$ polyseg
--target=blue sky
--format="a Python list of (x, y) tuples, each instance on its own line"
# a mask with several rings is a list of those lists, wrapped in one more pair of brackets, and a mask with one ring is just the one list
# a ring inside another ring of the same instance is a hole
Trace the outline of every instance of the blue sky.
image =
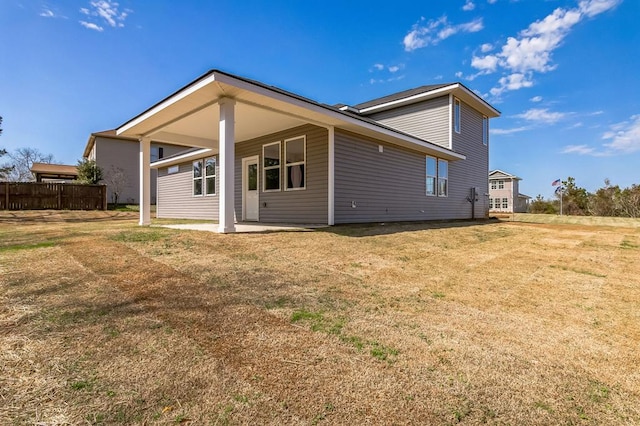
[(460, 81), (500, 109), (503, 116), (491, 121), (490, 166), (522, 177), (521, 193), (552, 197), (552, 180), (574, 176), (577, 184), (592, 192), (602, 186), (605, 178), (624, 187), (640, 181), (640, 91), (637, 84), (640, 66), (640, 0), (435, 0), (419, 2), (343, 1), (218, 1), (2, 0), (0, 7), (0, 114), (4, 119), (0, 148), (34, 147), (63, 163), (76, 164), (91, 132), (113, 129), (210, 69), (218, 69), (274, 85), (321, 102), (354, 104), (420, 85)]

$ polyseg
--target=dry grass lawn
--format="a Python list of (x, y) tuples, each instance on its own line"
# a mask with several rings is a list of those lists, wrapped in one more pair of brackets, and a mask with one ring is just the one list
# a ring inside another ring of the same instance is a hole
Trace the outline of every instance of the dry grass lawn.
[(310, 231), (228, 235), (137, 226), (137, 217), (125, 212), (0, 212), (0, 424), (214, 424), (513, 424), (640, 424), (640, 228), (635, 220), (608, 225), (552, 224), (503, 221), (345, 226)]

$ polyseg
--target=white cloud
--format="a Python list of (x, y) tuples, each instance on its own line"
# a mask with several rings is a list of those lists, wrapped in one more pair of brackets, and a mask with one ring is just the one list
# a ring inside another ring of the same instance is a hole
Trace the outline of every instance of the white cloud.
[(619, 152), (630, 153), (640, 151), (640, 114), (630, 116), (630, 120), (611, 126), (610, 130), (604, 134), (602, 138), (612, 141), (603, 145), (610, 149)]
[(463, 76), (463, 72), (461, 71), (459, 71), (455, 73), (455, 77), (458, 78), (462, 78)]
[(481, 31), (484, 27), (482, 18), (478, 18), (472, 21), (466, 23), (454, 25), (449, 23), (446, 16), (444, 16), (436, 20), (431, 20), (425, 23), (423, 17), (419, 23), (414, 24), (410, 32), (403, 38), (403, 44), (406, 51), (411, 51), (431, 45), (436, 45), (441, 41), (458, 33), (471, 33)]
[(494, 135), (508, 135), (528, 130), (531, 129), (528, 127), (516, 127), (518, 128), (504, 129), (497, 129), (499, 128), (494, 129), (490, 129), (490, 133)]
[(531, 79), (531, 73), (527, 75), (519, 73), (513, 73), (513, 74), (500, 78), (498, 82), (498, 86), (491, 89), (490, 92), (493, 96), (500, 96), (503, 92), (507, 90), (511, 91), (533, 86), (533, 82)]
[(389, 68), (388, 66), (388, 71), (392, 73), (394, 73), (400, 70), (402, 68), (399, 66), (390, 66)]
[(379, 63), (377, 63), (373, 65), (373, 68), (377, 70), (379, 70), (379, 71), (384, 69), (384, 65)]
[(467, 11), (471, 11), (475, 9), (475, 5), (472, 0), (466, 0), (466, 2), (462, 8), (462, 10)]
[(44, 8), (46, 9), (41, 10), (43, 11), (38, 15), (42, 17), (52, 18), (56, 17), (55, 13), (49, 9)]
[(516, 117), (525, 119), (529, 121), (544, 122), (542, 123), (552, 124), (566, 117), (567, 113), (555, 112), (551, 112), (547, 109), (537, 108), (533, 108), (523, 113), (515, 115)]
[(102, 32), (104, 29), (94, 23), (90, 23), (85, 21), (79, 21), (81, 25), (88, 29), (94, 30), (100, 32)]
[[(552, 60), (552, 53), (558, 48), (574, 26), (583, 20), (604, 12), (618, 5), (621, 0), (584, 0), (579, 3), (578, 7), (570, 9), (558, 8), (543, 19), (532, 23), (516, 37), (509, 37), (499, 53), (478, 57), (474, 56), (472, 60), (472, 66), (486, 73), (492, 73), (501, 68), (513, 74), (508, 78), (514, 79), (513, 75), (528, 75), (527, 81), (531, 81), (530, 73), (534, 72), (545, 73), (553, 70), (557, 67)], [(516, 90), (523, 87), (528, 87), (532, 85), (505, 84), (501, 78), (500, 85), (492, 90), (496, 96), (507, 90)]]
[(592, 147), (583, 144), (581, 145), (569, 145), (564, 148), (560, 153), (569, 154), (592, 155), (596, 154), (596, 150)]
[[(116, 27), (121, 28), (125, 26), (124, 22), (132, 10), (126, 9), (122, 11), (119, 10), (119, 3), (111, 0), (96, 0), (90, 2), (90, 8), (80, 8), (80, 13), (89, 17), (93, 18), (93, 20), (102, 21), (111, 27), (116, 28)], [(80, 21), (81, 25), (87, 28), (101, 31), (104, 29), (99, 24), (94, 22)]]
[(492, 50), (493, 50), (494, 46), (492, 44), (488, 43), (485, 43), (481, 45), (481, 51), (484, 53), (488, 52)]
[(542, 96), (535, 96), (531, 98), (530, 97), (530, 101), (535, 103), (540, 102), (543, 100)]

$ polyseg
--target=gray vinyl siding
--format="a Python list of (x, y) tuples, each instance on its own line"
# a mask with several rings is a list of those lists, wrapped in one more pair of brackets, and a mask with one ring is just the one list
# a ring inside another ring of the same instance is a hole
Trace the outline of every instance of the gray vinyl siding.
[(218, 195), (219, 187), (219, 168), (216, 161), (216, 195), (198, 196), (193, 196), (193, 177), (192, 162), (180, 164), (178, 173), (168, 174), (168, 168), (163, 168), (158, 171), (158, 197), (156, 209), (156, 217), (161, 218), (178, 218), (212, 220), (218, 220), (218, 213), (219, 199)]
[(485, 146), (482, 141), (482, 114), (468, 105), (461, 101), (461, 114), (460, 133), (453, 132), (453, 150), (466, 156), (467, 160), (450, 164), (450, 173), (455, 173), (461, 185), (466, 187), (468, 192), (470, 187), (478, 187), (478, 200), (475, 206), (475, 217), (488, 217), (489, 211), (488, 197), (489, 189), (488, 183), (489, 165), (489, 148), (490, 140)]
[[(447, 197), (426, 196), (426, 156), (422, 153), (383, 143), (357, 135), (341, 131), (336, 131), (335, 140), (335, 223), (404, 221), (451, 219), (471, 219), (471, 205), (467, 200), (471, 186), (479, 186), (478, 182), (469, 182), (465, 169), (474, 158), (449, 162), (449, 192)], [(383, 152), (379, 152), (379, 145), (383, 145)], [(475, 217), (483, 217), (482, 213)]]
[(416, 103), (369, 115), (368, 117), (388, 126), (447, 148), (449, 148), (449, 96), (443, 96), (438, 98)]
[[(323, 128), (311, 125), (305, 125), (281, 132), (238, 143), (235, 152), (235, 209), (238, 220), (242, 220), (242, 158), (259, 155), (259, 222), (314, 223), (320, 224), (328, 222), (328, 131)], [(306, 190), (285, 191), (284, 140), (306, 135), (306, 155), (305, 174)], [(262, 149), (263, 145), (272, 143), (281, 141), (281, 166), (280, 171), (281, 191), (263, 192), (263, 178)]]
[[(139, 204), (140, 183), (139, 176), (139, 142), (132, 140), (120, 139), (101, 137), (96, 137), (95, 142), (90, 155), (95, 157), (96, 163), (102, 170), (104, 179), (102, 183), (107, 183), (107, 197), (108, 203), (113, 202), (113, 192), (111, 187), (108, 182), (108, 175), (118, 168), (122, 169), (124, 176), (124, 184), (119, 196), (118, 203)], [(152, 169), (150, 178), (151, 192), (151, 204), (156, 204), (157, 172)], [(184, 147), (161, 144), (151, 144), (155, 146), (163, 147), (165, 157), (184, 150)]]

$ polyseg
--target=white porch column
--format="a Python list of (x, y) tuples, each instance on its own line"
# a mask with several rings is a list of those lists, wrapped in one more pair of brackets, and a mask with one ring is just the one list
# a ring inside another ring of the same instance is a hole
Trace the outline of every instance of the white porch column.
[(235, 134), (234, 130), (235, 120), (235, 99), (224, 98), (219, 101), (219, 167), (220, 174), (219, 195), (219, 226), (218, 231), (221, 233), (228, 233), (235, 232), (234, 210), (235, 194), (235, 184), (234, 180), (235, 170)]
[(139, 182), (140, 186), (139, 201), (139, 215), (140, 213), (139, 225), (142, 226), (151, 224), (150, 213), (150, 152), (151, 137), (143, 137), (139, 139)]

